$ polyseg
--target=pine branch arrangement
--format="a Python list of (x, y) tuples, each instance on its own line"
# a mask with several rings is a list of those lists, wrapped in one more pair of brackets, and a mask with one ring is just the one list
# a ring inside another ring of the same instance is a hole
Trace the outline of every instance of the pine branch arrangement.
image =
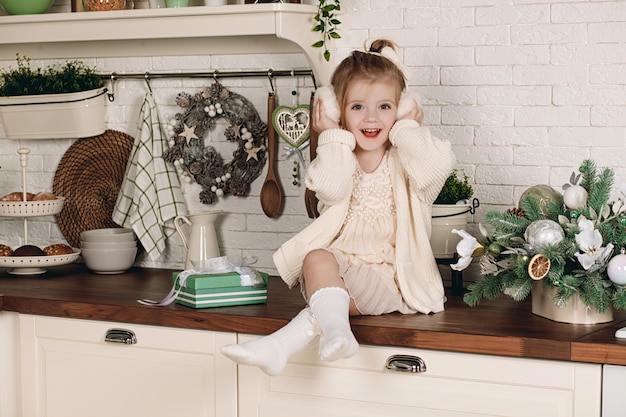
[(480, 225), (481, 237), (474, 238), (465, 231), (456, 232), (465, 238), (456, 246), (461, 259), (453, 268), (461, 270), (469, 265), (472, 256), (478, 257), (481, 276), (477, 281), (469, 285), (463, 300), (470, 306), (477, 306), (482, 299), (494, 299), (503, 293), (519, 302), (528, 296), (535, 281), (541, 280), (545, 285), (556, 287), (555, 306), (564, 307), (573, 295), (578, 294), (585, 304), (602, 312), (610, 308), (626, 309), (626, 283), (609, 275), (607, 268), (612, 260), (621, 262), (626, 266), (626, 255), (622, 252), (626, 245), (626, 207), (624, 200), (626, 185), (621, 186), (622, 197), (613, 202), (609, 201), (614, 181), (614, 173), (610, 168), (598, 169), (592, 160), (585, 160), (580, 166), (578, 175), (573, 173), (569, 184), (564, 185), (564, 193), (547, 197), (533, 192), (525, 193), (520, 200), (519, 207), (505, 212), (491, 211), (486, 214), (487, 225)]

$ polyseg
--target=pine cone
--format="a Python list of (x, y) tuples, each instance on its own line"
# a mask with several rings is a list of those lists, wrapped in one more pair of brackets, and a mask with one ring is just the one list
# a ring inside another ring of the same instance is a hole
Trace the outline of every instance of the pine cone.
[(177, 95), (175, 101), (179, 106), (184, 108), (189, 106), (191, 102), (191, 95), (185, 92), (182, 92)]
[(507, 210), (506, 213), (509, 214), (523, 218), (527, 218), (523, 209), (515, 207)]
[(250, 184), (245, 181), (244, 179), (240, 178), (234, 178), (230, 181), (229, 190), (231, 195), (241, 197), (246, 196), (248, 193), (250, 188)]
[(217, 197), (215, 193), (214, 193), (209, 190), (203, 189), (199, 194), (199, 198), (201, 203), (206, 204), (212, 204), (217, 201)]

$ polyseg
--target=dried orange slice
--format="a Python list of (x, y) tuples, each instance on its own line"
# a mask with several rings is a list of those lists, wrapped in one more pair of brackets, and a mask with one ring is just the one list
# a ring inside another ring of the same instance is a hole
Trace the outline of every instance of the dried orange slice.
[(542, 254), (535, 254), (531, 259), (528, 265), (528, 273), (530, 277), (534, 280), (540, 280), (545, 277), (548, 273), (550, 269), (551, 263), (550, 259)]

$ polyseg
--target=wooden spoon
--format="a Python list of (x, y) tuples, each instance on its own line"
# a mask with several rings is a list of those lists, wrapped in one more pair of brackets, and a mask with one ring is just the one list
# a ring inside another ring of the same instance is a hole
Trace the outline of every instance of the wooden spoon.
[(267, 120), (268, 130), (268, 170), (260, 192), (260, 200), (263, 211), (267, 217), (272, 218), (277, 217), (282, 212), (283, 202), (283, 193), (281, 185), (277, 178), (275, 165), (277, 140), (276, 139), (276, 134), (273, 127), (273, 113), (276, 103), (275, 92), (270, 92), (268, 96), (268, 116)]

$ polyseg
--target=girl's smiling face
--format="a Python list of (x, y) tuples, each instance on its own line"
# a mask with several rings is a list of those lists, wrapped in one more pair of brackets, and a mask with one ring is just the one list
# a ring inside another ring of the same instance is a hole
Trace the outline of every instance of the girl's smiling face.
[(356, 140), (356, 153), (377, 153), (382, 157), (388, 146), (389, 133), (397, 118), (397, 105), (399, 93), (396, 85), (388, 80), (377, 80), (372, 82), (362, 79), (358, 79), (351, 82), (346, 92), (345, 104), (343, 114), (343, 127), (353, 133)]

